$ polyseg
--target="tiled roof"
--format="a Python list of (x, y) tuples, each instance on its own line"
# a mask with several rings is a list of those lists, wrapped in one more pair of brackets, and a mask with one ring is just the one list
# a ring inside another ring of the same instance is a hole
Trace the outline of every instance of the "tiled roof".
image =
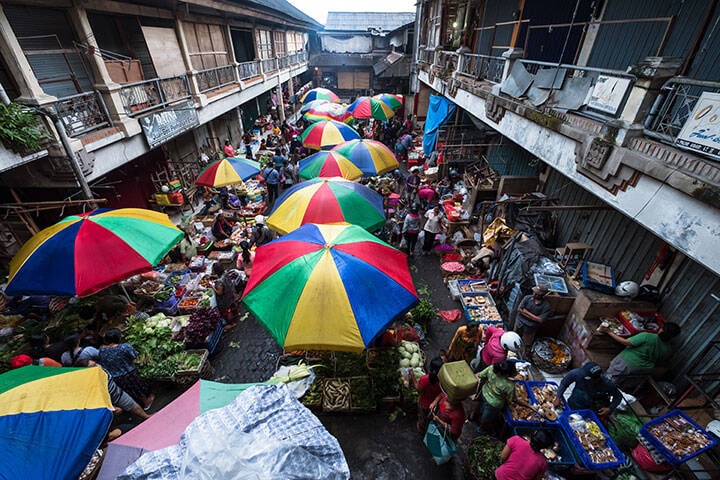
[(365, 32), (370, 28), (377, 29), (388, 32), (415, 21), (415, 12), (328, 12), (325, 28), (325, 31), (360, 31)]

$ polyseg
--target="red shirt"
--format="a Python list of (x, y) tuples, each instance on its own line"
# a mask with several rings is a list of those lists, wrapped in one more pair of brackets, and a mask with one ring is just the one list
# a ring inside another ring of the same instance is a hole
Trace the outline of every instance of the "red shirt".
[(231, 146), (233, 145), (225, 145), (223, 149), (226, 156), (229, 157), (235, 157), (235, 152), (233, 147)]
[(462, 432), (462, 429), (466, 419), (464, 408), (460, 405), (456, 410), (449, 410), (444, 400), (447, 398), (446, 394), (442, 394), (442, 397), (438, 404), (439, 410), (438, 417), (444, 422), (448, 423), (450, 426), (450, 434), (453, 440), (457, 440), (460, 436)]
[(519, 436), (512, 436), (507, 441), (507, 446), (510, 450), (509, 458), (495, 471), (495, 476), (497, 480), (532, 480), (539, 474), (544, 473), (547, 469), (547, 462), (543, 454), (534, 451), (531, 447), (529, 442)]
[(483, 348), (481, 353), (483, 362), (488, 366), (506, 360), (507, 354), (505, 350), (500, 343), (501, 337), (505, 332), (503, 329), (491, 326), (486, 329), (485, 338), (485, 345)]
[(438, 381), (434, 384), (430, 383), (429, 375), (427, 374), (419, 379), (417, 383), (418, 396), (418, 400), (420, 407), (427, 410), (432, 402), (441, 392), (440, 382)]

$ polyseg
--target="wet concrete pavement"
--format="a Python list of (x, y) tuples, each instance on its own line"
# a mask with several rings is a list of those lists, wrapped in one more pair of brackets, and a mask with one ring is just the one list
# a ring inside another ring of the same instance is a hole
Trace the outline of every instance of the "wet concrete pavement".
[[(458, 453), (448, 465), (436, 466), (429, 455), (415, 426), (416, 414), (412, 413), (391, 415), (390, 411), (379, 411), (372, 414), (317, 414), (330, 433), (337, 438), (345, 454), (353, 479), (433, 480), (438, 479), (462, 479), (462, 452)], [(277, 360), (282, 351), (269, 334), (250, 314), (237, 328), (225, 333), (221, 341), (222, 350), (211, 359), (215, 370), (215, 380), (226, 383), (243, 383), (267, 380), (275, 371)], [(417, 256), (409, 261), (411, 271), (416, 287), (426, 284), (431, 292), (432, 303), (440, 310), (461, 308), (459, 303), (453, 300), (443, 282), (439, 267), (440, 261), (438, 255)], [(459, 323), (449, 324), (437, 318), (431, 324), (425, 352), (428, 359), (433, 358), (441, 348), (446, 349)], [(461, 443), (469, 441), (474, 431), (474, 425), (466, 424)]]

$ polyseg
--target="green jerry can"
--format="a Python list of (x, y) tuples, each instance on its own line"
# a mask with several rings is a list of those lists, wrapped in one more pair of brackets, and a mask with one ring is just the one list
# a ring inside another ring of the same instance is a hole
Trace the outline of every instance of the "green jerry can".
[(476, 393), (478, 381), (467, 362), (462, 360), (443, 364), (438, 375), (442, 389), (447, 395), (450, 400), (462, 400)]

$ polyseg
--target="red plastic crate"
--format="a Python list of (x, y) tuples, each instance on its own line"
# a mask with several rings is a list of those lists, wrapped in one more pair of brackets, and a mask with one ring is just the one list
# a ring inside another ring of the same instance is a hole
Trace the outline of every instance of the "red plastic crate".
[(659, 326), (658, 330), (644, 329), (639, 329), (634, 326), (633, 325), (627, 311), (620, 311), (617, 316), (624, 326), (627, 328), (631, 335), (634, 335), (641, 332), (657, 333), (660, 327), (665, 325), (666, 321), (664, 317), (660, 313), (651, 311), (635, 311), (633, 312), (644, 317), (652, 317), (654, 322)]

